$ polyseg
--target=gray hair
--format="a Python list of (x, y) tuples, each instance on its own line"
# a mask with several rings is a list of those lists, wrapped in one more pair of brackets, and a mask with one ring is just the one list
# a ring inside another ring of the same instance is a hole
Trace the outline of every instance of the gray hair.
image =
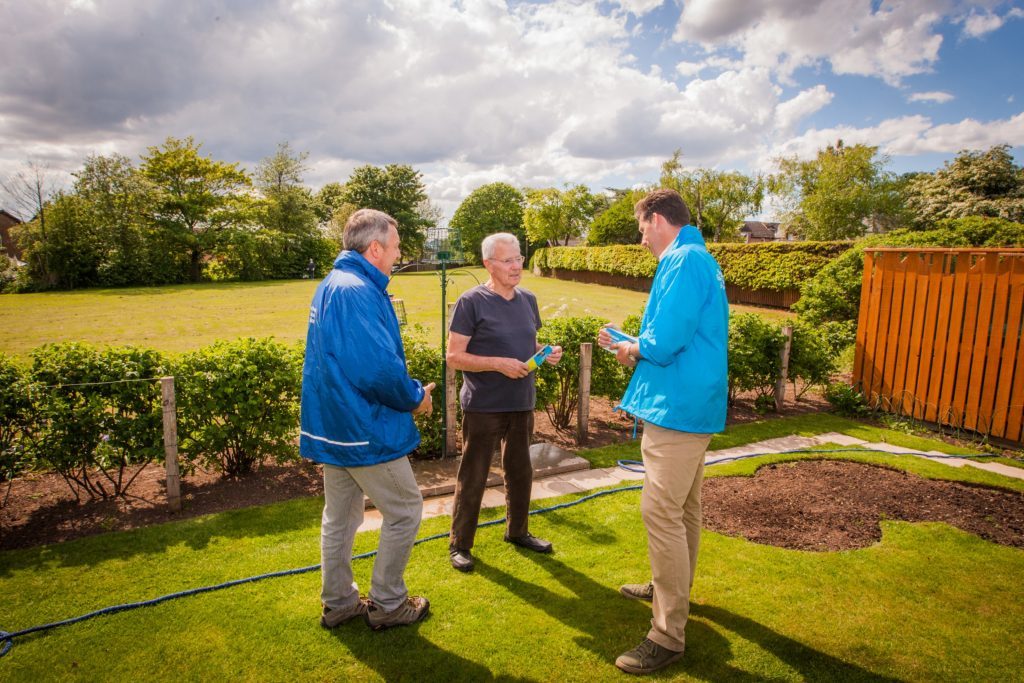
[(486, 237), (483, 241), (481, 246), (482, 256), (484, 260), (493, 258), (496, 245), (500, 243), (507, 244), (514, 246), (518, 254), (520, 250), (520, 245), (516, 235), (509, 233), (494, 233)]
[(345, 225), (343, 235), (343, 245), (345, 249), (355, 251), (361, 254), (365, 252), (373, 241), (377, 241), (383, 246), (386, 242), (389, 231), (389, 226), (394, 226), (397, 230), (397, 221), (386, 213), (373, 209), (360, 209), (351, 215)]

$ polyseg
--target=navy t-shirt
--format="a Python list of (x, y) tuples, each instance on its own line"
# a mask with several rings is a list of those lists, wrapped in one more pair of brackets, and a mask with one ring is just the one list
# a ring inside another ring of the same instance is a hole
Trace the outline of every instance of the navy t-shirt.
[[(526, 362), (536, 351), (536, 333), (541, 323), (536, 297), (528, 291), (516, 287), (512, 300), (508, 300), (481, 284), (465, 293), (456, 301), (449, 330), (471, 338), (466, 349), (471, 355), (509, 357)], [(521, 379), (511, 379), (499, 372), (463, 372), (463, 384), (460, 396), (463, 410), (474, 412), (505, 412), (534, 410), (535, 404), (534, 372)]]

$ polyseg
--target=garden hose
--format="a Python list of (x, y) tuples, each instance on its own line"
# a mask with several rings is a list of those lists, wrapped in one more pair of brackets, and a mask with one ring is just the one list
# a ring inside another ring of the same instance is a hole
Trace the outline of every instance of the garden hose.
[[(272, 578), (302, 574), (319, 570), (321, 565), (317, 564), (299, 568), (278, 571), (229, 581), (215, 585), (196, 588), (169, 594), (148, 600), (111, 606), (76, 617), (11, 632), (0, 630), (0, 657), (5, 656), (13, 647), (13, 639), (78, 623), (103, 615), (108, 615), (133, 609), (152, 606), (172, 600)], [(992, 457), (984, 454), (952, 455), (939, 455), (916, 452), (893, 453), (876, 449), (850, 449), (791, 450), (787, 451), (745, 454), (719, 459), (707, 464), (712, 465), (749, 458), (800, 453), (884, 453), (890, 455), (912, 455), (935, 459)], [(529, 511), (530, 515), (542, 514), (571, 507), (604, 496), (621, 492), (643, 489), (641, 484), (601, 490), (571, 501)], [(618, 460), (618, 466), (632, 472), (643, 472), (642, 462), (631, 460)], [(413, 545), (449, 537), (449, 533), (445, 532), (417, 539)], [(505, 523), (506, 519), (502, 518), (478, 524), (479, 528)], [(373, 550), (352, 557), (352, 561), (376, 556), (377, 551)]]

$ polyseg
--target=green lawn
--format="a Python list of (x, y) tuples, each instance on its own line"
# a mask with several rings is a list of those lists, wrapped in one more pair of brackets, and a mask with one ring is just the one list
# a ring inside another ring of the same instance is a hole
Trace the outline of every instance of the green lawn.
[[(102, 289), (0, 296), (0, 351), (22, 357), (43, 343), (70, 340), (112, 345), (135, 344), (175, 353), (198, 348), (219, 339), (233, 339), (246, 336), (273, 336), (285, 342), (304, 338), (309, 303), (317, 282), (304, 280), (251, 283), (214, 283), (146, 288)], [(555, 280), (524, 273), (524, 286), (538, 295), (542, 317), (594, 314), (618, 323), (627, 315), (641, 311), (646, 294), (604, 286)], [(396, 275), (388, 291), (404, 301), (410, 324), (424, 324), (430, 337), (440, 341), (440, 276), (434, 272)], [(462, 292), (487, 279), (483, 268), (461, 269), (451, 273), (447, 299), (451, 302)], [(775, 320), (789, 316), (786, 312), (735, 306), (733, 311), (756, 311)]]
[[(358, 621), (327, 632), (317, 625), (319, 577), (317, 572), (277, 578), (113, 615), (18, 639), (0, 663), (0, 680), (306, 680), (571, 681), (626, 680), (611, 664), (619, 653), (635, 645), (648, 629), (649, 607), (617, 595), (618, 584), (647, 578), (646, 553), (637, 492), (628, 490), (534, 517), (530, 529), (556, 543), (554, 556), (535, 556), (501, 542), (501, 526), (482, 529), (477, 537), (478, 570), (465, 576), (450, 569), (443, 539), (416, 546), (406, 577), (411, 590), (431, 597), (433, 616), (418, 626), (374, 634)], [(867, 549), (830, 553), (783, 550), (709, 532), (704, 534), (685, 661), (656, 678), (675, 680), (1011, 680), (1024, 671), (1024, 551), (995, 545), (940, 523), (914, 524), (882, 521), (883, 541)], [(0, 553), (0, 629), (11, 631), (75, 616), (103, 607), (266, 572), (317, 564), (320, 499), (304, 499), (34, 549)], [(935, 466), (949, 479), (973, 474), (911, 458), (863, 455), (863, 459), (917, 471)], [(749, 460), (708, 468), (708, 476), (749, 473), (757, 466)], [(761, 437), (759, 428), (732, 428), (725, 436), (738, 443)], [(446, 530), (448, 517), (425, 521), (421, 537)], [(355, 561), (357, 581), (366, 590), (372, 561)], [(356, 553), (374, 548), (376, 533), (358, 535)], [(857, 422), (831, 423), (841, 431), (859, 429)], [(540, 502), (544, 507), (573, 498)], [(877, 436), (899, 438), (884, 429)]]

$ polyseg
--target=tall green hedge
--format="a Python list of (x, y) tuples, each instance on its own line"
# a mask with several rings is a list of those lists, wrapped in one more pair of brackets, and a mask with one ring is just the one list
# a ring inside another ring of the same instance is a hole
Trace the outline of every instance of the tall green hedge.
[[(720, 265), (727, 284), (753, 289), (784, 290), (797, 288), (806, 280), (812, 277), (831, 260), (851, 247), (851, 242), (775, 242), (750, 244), (712, 243), (707, 246)], [(653, 277), (658, 263), (646, 248), (636, 245), (616, 245), (603, 247), (556, 247), (537, 250), (531, 260), (531, 266), (543, 271), (554, 269), (597, 272), (632, 277)]]

